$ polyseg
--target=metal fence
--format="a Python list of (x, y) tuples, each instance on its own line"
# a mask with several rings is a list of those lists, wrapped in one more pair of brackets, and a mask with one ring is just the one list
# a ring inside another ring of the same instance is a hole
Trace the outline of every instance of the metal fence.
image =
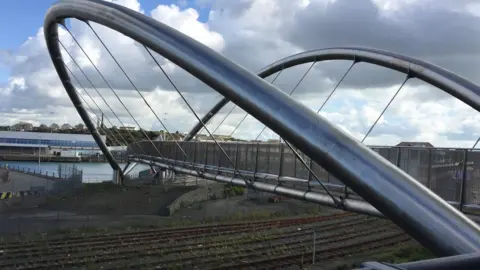
[(48, 170), (37, 169), (29, 167), (17, 165), (12, 165), (4, 164), (0, 165), (0, 169), (14, 171), (27, 174), (54, 179), (69, 179), (73, 177), (76, 178), (81, 177), (83, 173), (81, 169), (80, 169), (74, 164), (59, 164), (56, 171)]
[[(9, 180), (8, 185), (4, 185), (1, 190), (4, 192), (11, 192), (11, 197), (14, 197), (29, 191), (37, 193), (56, 193), (67, 192), (73, 189), (80, 187), (82, 183), (83, 174), (82, 170), (77, 168), (74, 164), (59, 164), (56, 171), (51, 171), (35, 169), (20, 166), (4, 165), (0, 167), (0, 171), (5, 171), (9, 173)], [(11, 173), (17, 173), (17, 176)]]
[[(226, 142), (219, 143), (229, 157), (225, 156), (214, 142), (178, 142), (186, 154), (185, 156), (175, 142), (155, 142), (157, 150), (147, 141), (136, 144), (129, 145), (128, 154), (143, 154), (155, 156), (160, 156), (157, 149), (161, 152), (161, 156), (171, 159), (226, 168), (232, 168), (259, 173), (265, 173), (302, 179), (315, 180), (313, 175), (302, 163), (285, 144), (276, 143)], [(465, 149), (398, 147), (376, 147), (370, 147), (380, 155), (403, 170), (446, 200), (458, 202), (462, 204), (480, 204), (480, 151)], [(342, 185), (341, 181), (337, 179), (303, 153), (298, 153), (321, 181), (329, 183)]]

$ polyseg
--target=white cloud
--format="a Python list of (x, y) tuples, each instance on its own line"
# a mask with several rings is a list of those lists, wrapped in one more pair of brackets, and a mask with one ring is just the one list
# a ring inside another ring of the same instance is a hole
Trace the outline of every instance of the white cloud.
[[(113, 1), (150, 16), (178, 30), (255, 72), (278, 59), (309, 49), (351, 45), (375, 47), (418, 57), (452, 70), (478, 83), (480, 47), (480, 21), (478, 4), (472, 1), (435, 1), (435, 8), (431, 8), (432, 1), (396, 0), (360, 0), (355, 2), (340, 0), (281, 1), (267, 0), (200, 0), (199, 4), (212, 7), (207, 22), (200, 22), (199, 9), (187, 8), (182, 1), (169, 5), (160, 5), (152, 10), (144, 10), (138, 0)], [(467, 106), (425, 83), (412, 79), (405, 86), (367, 139), (367, 144), (395, 144), (402, 140), (417, 140), (428, 141), (439, 146), (471, 146), (480, 134), (479, 114)], [(11, 76), (6, 84), (0, 86), (1, 124), (12, 124), (18, 121), (32, 121), (36, 123), (69, 122), (74, 125), (80, 121), (53, 68), (46, 49), (42, 27), (35, 36), (29, 38), (14, 52), (1, 54), (2, 62), (9, 66)], [(345, 80), (319, 114), (359, 139), (363, 137), (402, 82), (404, 74), (361, 63), (356, 64)], [(99, 25), (91, 24), (98, 34), (151, 106), (170, 131), (188, 131), (197, 121), (142, 46), (126, 37)], [(162, 129), (158, 121), (86, 24), (78, 21), (71, 21), (71, 30), (90, 58), (143, 128)], [(317, 110), (351, 63), (347, 61), (331, 61), (315, 65), (293, 96), (313, 110)], [(154, 55), (200, 116), (210, 109), (221, 97), (202, 83), (160, 56)], [(124, 124), (131, 125), (136, 124), (66, 31), (60, 30), (60, 37), (65, 46)], [(236, 129), (245, 113), (238, 108), (225, 121), (216, 133), (229, 134), (235, 130), (234, 137), (254, 139), (264, 126), (250, 116)], [(113, 124), (119, 126), (119, 122), (72, 61), (64, 54), (67, 64)], [(306, 64), (284, 71), (274, 84), (288, 94), (311, 64)], [(208, 126), (213, 131), (233, 105), (227, 105)], [(260, 138), (277, 138), (268, 128)], [(88, 97), (84, 96), (98, 115), (98, 110)]]

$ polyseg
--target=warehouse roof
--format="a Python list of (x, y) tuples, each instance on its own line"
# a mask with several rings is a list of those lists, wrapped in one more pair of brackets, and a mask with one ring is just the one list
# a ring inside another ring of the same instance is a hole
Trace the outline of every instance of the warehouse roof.
[[(74, 134), (54, 133), (32, 132), (28, 132), (6, 131), (0, 131), (0, 138), (5, 138), (28, 139), (32, 139), (55, 140), (78, 141), (94, 142), (92, 135), (88, 134)], [(102, 135), (102, 139), (105, 141), (107, 136)]]

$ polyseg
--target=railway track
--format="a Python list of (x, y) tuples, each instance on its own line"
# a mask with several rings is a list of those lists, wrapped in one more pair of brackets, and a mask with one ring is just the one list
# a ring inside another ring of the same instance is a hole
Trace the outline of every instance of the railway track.
[[(150, 269), (188, 268), (194, 265), (199, 269), (241, 269), (251, 267), (269, 268), (268, 264), (288, 265), (289, 263), (298, 264), (302, 261), (308, 263), (302, 256), (311, 249), (314, 223), (316, 232), (316, 242), (320, 244), (316, 254), (321, 258), (328, 255), (334, 257), (343, 256), (338, 247), (357, 252), (363, 248), (367, 250), (379, 247), (381, 243), (395, 240), (399, 243), (411, 240), (390, 221), (348, 213), (321, 217), (303, 218), (236, 224), (215, 225), (163, 230), (150, 230), (103, 236), (87, 236), (70, 239), (57, 239), (52, 241), (25, 243), (11, 243), (3, 245), (0, 249), (0, 269), (53, 269), (83, 267), (88, 266), (105, 269), (131, 268), (136, 269)], [(272, 261), (265, 259), (277, 256), (279, 259)]]
[[(408, 235), (401, 233), (393, 233), (389, 235), (382, 235), (368, 239), (360, 239), (356, 242), (345, 244), (340, 244), (335, 246), (331, 246), (327, 248), (317, 248), (315, 257), (317, 261), (324, 261), (351, 256), (351, 255), (366, 254), (370, 251), (374, 251), (383, 248), (410, 242), (414, 243)], [(274, 257), (266, 257), (260, 259), (249, 261), (230, 263), (225, 264), (221, 266), (213, 267), (208, 269), (222, 270), (227, 269), (251, 269), (252, 267), (255, 269), (274, 269), (283, 267), (296, 266), (302, 267), (312, 263), (312, 248), (308, 248), (304, 250), (291, 250), (292, 254), (282, 255)]]
[[(9, 259), (13, 258), (22, 259), (29, 259), (38, 256), (48, 256), (60, 252), (64, 253), (91, 252), (95, 252), (105, 251), (113, 249), (150, 245), (155, 245), (156, 248), (177, 246), (179, 242), (183, 245), (191, 245), (197, 243), (202, 240), (208, 240), (209, 242), (217, 240), (233, 240), (236, 238), (243, 238), (245, 233), (251, 233), (254, 235), (272, 228), (268, 227), (255, 227), (243, 229), (211, 233), (207, 235), (199, 235), (172, 234), (167, 237), (152, 236), (150, 235), (124, 239), (113, 239), (109, 241), (91, 242), (87, 242), (72, 244), (55, 244), (41, 245), (32, 247), (22, 248), (13, 247), (5, 250), (2, 259)], [(328, 229), (333, 228), (344, 227), (362, 223), (369, 222), (372, 218), (361, 216), (354, 216), (339, 220), (333, 219), (323, 223), (322, 228)], [(291, 226), (284, 227), (280, 226), (275, 228), (275, 232), (269, 233), (269, 236), (287, 233)], [(304, 226), (304, 224), (295, 224), (297, 225)], [(209, 239), (203, 239), (207, 236)]]
[[(242, 246), (231, 246), (225, 251), (221, 251), (211, 252), (207, 250), (198, 251), (194, 256), (187, 253), (177, 253), (174, 258), (163, 258), (150, 260), (144, 258), (140, 261), (128, 264), (129, 269), (155, 269), (188, 268), (189, 265), (194, 265), (199, 269), (209, 269), (219, 267), (227, 262), (231, 263), (231, 269), (237, 269), (237, 264), (253, 258), (259, 259), (264, 258), (268, 258), (276, 254), (287, 254), (293, 251), (298, 250), (307, 251), (306, 247), (312, 245), (312, 231), (302, 236), (297, 236), (294, 238), (282, 238), (277, 240), (273, 243), (252, 243)], [(362, 237), (367, 237), (372, 235), (374, 230), (375, 233), (392, 231), (392, 225), (379, 228), (362, 229), (358, 230), (352, 229), (344, 231), (337, 230), (337, 233), (325, 235), (316, 238), (318, 245), (329, 245)], [(117, 265), (112, 268), (104, 268), (107, 269), (115, 269)]]
[[(159, 237), (166, 236), (170, 237), (174, 235), (198, 235), (216, 232), (238, 231), (248, 229), (254, 230), (259, 229), (290, 226), (337, 219), (352, 216), (360, 216), (359, 214), (347, 213), (334, 214), (334, 215), (313, 217), (306, 217), (286, 219), (250, 222), (227, 224), (220, 224), (169, 229), (145, 230), (134, 232), (117, 233), (106, 235), (72, 236), (66, 238), (54, 239), (48, 240), (48, 245), (68, 245), (80, 243), (90, 243), (106, 241), (131, 239), (135, 239), (139, 237)], [(30, 243), (10, 243), (0, 244), (0, 249), (5, 250), (16, 248), (25, 248), (38, 246), (38, 242), (32, 242)]]

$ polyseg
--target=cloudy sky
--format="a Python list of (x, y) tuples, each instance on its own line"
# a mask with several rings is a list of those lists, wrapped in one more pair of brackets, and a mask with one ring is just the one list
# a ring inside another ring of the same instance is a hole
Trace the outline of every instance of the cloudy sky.
[[(420, 58), (448, 69), (480, 85), (480, 2), (473, 0), (214, 0), (151, 1), (143, 0), (116, 0), (115, 2), (152, 17), (182, 32), (254, 72), (284, 57), (307, 50), (345, 46), (373, 47)], [(27, 4), (27, 0), (11, 1), (0, 11), (1, 25), (15, 25), (15, 27), (0, 29), (3, 38), (0, 42), (0, 125), (10, 125), (20, 121), (29, 121), (37, 124), (66, 123), (76, 124), (81, 121), (59, 81), (46, 49), (43, 33), (43, 17), (53, 1), (37, 1), (22, 18), (17, 18), (15, 11)], [(392, 145), (402, 141), (427, 141), (437, 146), (468, 147), (480, 136), (480, 115), (468, 106), (437, 89), (416, 79), (408, 81), (366, 140), (368, 144)], [(87, 54), (88, 59), (67, 31), (60, 30), (61, 40), (69, 53), (63, 52), (66, 64), (80, 81), (76, 84), (86, 101), (86, 106), (93, 120), (102, 111), (113, 125), (136, 125), (129, 112), (143, 129), (164, 129), (87, 25), (74, 19), (68, 22), (71, 32)], [(356, 138), (361, 140), (404, 80), (406, 75), (368, 64), (355, 64), (336, 92), (319, 113)], [(92, 24), (97, 33), (170, 131), (188, 131), (196, 121), (191, 112), (142, 46), (122, 35), (96, 24)], [(316, 112), (352, 63), (348, 61), (329, 61), (315, 64), (292, 96)], [(153, 55), (162, 66), (199, 116), (205, 114), (222, 96), (159, 55)], [(257, 137), (264, 126), (250, 116), (235, 130), (245, 113), (237, 107), (217, 130), (217, 134), (231, 134), (235, 137), (250, 139)], [(312, 64), (304, 64), (282, 72), (273, 84), (289, 94)], [(207, 127), (213, 132), (234, 105), (229, 103)], [(91, 59), (122, 102), (122, 104), (92, 66)], [(277, 137), (267, 129), (259, 137), (263, 139)], [(272, 81), (275, 74), (266, 79)]]

